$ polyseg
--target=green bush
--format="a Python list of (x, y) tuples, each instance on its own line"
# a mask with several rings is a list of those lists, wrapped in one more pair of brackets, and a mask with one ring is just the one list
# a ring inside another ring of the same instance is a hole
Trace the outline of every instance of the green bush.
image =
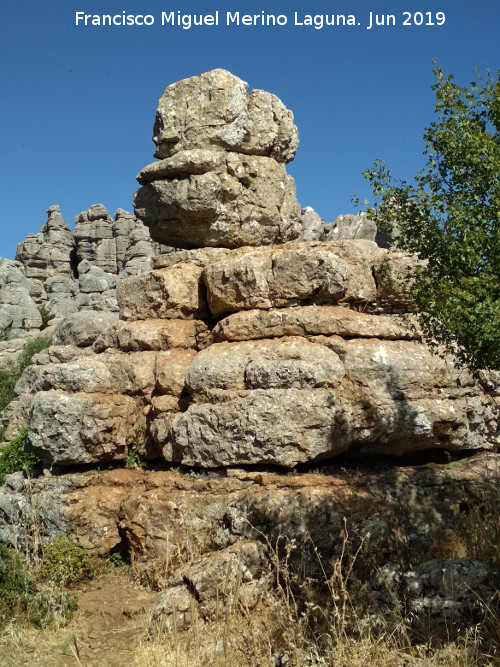
[(47, 544), (42, 547), (42, 561), (41, 572), (51, 583), (63, 587), (89, 577), (92, 575), (92, 568), (91, 561), (87, 553), (67, 536), (61, 534), (56, 536)]
[(24, 347), (16, 365), (16, 371), (19, 377), (29, 365), (31, 365), (33, 357), (37, 354), (49, 347), (52, 343), (51, 337), (41, 336), (32, 339)]
[(0, 454), (0, 485), (4, 484), (6, 475), (23, 470), (35, 468), (41, 464), (41, 459), (32, 453), (23, 451), (23, 446), (28, 430), (26, 427), (18, 436), (4, 448)]
[(125, 467), (130, 468), (142, 468), (146, 467), (146, 462), (143, 458), (140, 453), (140, 445), (136, 445), (131, 447), (125, 460)]
[(49, 312), (46, 308), (42, 306), (38, 309), (41, 317), (43, 325), (46, 326), (50, 320), (54, 319), (55, 315)]
[(0, 543), (0, 629), (4, 626), (15, 613), (24, 612), (30, 622), (38, 626), (49, 625), (56, 617), (69, 620), (77, 607), (76, 596), (65, 593), (50, 594), (39, 592), (33, 580), (26, 574), (23, 561), (19, 554), (5, 545)]
[(12, 364), (10, 368), (0, 371), (0, 413), (12, 401), (15, 395), (14, 388), (17, 381), (25, 370), (32, 362), (33, 356), (50, 346), (52, 342), (49, 337), (38, 337), (29, 341), (23, 349), (21, 354), (16, 363)]
[(0, 370), (0, 413), (9, 404), (14, 397), (14, 387), (19, 377), (16, 372), (15, 368), (5, 370)]

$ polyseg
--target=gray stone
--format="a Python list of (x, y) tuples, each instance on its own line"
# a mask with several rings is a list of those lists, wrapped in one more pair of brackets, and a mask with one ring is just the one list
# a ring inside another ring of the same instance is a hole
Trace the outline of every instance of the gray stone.
[(332, 223), (325, 223), (324, 228), (325, 240), (331, 241), (351, 239), (363, 239), (372, 241), (376, 241), (377, 229), (376, 223), (368, 219), (367, 214), (363, 212), (355, 215), (350, 214), (338, 216), (336, 220)]
[(42, 319), (37, 307), (30, 295), (30, 283), (21, 270), (20, 263), (0, 258), (0, 330), (9, 330), (11, 336), (25, 335), (26, 331), (40, 329), (42, 325)]
[(113, 221), (106, 210), (100, 203), (92, 206), (75, 217), (75, 226), (73, 234), (76, 242), (76, 255), (78, 264), (86, 259), (93, 265), (109, 273), (117, 273), (116, 252), (116, 245), (113, 235)]
[(119, 284), (117, 290), (117, 295), (121, 318), (127, 320), (136, 320), (156, 318), (175, 319), (197, 319), (206, 312), (206, 306), (202, 289), (201, 277), (203, 269), (193, 264), (179, 263), (163, 269), (154, 270), (150, 272), (122, 280)]
[(72, 277), (73, 273), (72, 262), (75, 249), (75, 242), (72, 234), (67, 224), (61, 216), (59, 207), (54, 205), (48, 209), (48, 219), (38, 234), (28, 234), (25, 240), (17, 245), (16, 258), (23, 266), (25, 275), (31, 280), (45, 282), (49, 277), (61, 274)]
[[(286, 173), (284, 165), (271, 158), (229, 152), (221, 162), (221, 166), (207, 173), (189, 175), (182, 178), (160, 178), (144, 185), (135, 195), (134, 206), (137, 216), (149, 227), (152, 238), (161, 243), (181, 248), (194, 248), (204, 246), (238, 247), (248, 245), (267, 245), (292, 240), (298, 237), (301, 231), (300, 211), (296, 198), (294, 180)], [(141, 173), (138, 178), (141, 183)]]
[(301, 214), (302, 231), (298, 240), (311, 241), (324, 240), (325, 236), (325, 224), (322, 218), (316, 213), (312, 207), (308, 206), (302, 209)]
[(315, 242), (287, 244), (279, 247), (238, 250), (234, 251), (227, 257), (208, 265), (204, 274), (210, 310), (215, 315), (257, 308), (263, 309), (310, 304), (335, 304), (341, 302), (375, 302), (377, 295), (373, 272), (374, 263), (382, 260), (384, 251), (379, 250), (374, 243), (366, 241), (327, 243)]
[(92, 265), (88, 260), (83, 260), (78, 266), (79, 279), (78, 280), (78, 288), (80, 293), (100, 293), (105, 292), (116, 287), (118, 281), (116, 274), (106, 272), (100, 268)]
[(91, 346), (97, 338), (109, 323), (114, 322), (118, 317), (112, 313), (84, 312), (77, 312), (65, 318), (56, 326), (55, 337), (56, 344), (61, 345), (71, 345), (79, 347)]
[(117, 394), (94, 394), (76, 393), (71, 395), (55, 392), (41, 392), (35, 396), (31, 408), (30, 423), (27, 441), (30, 449), (36, 453), (49, 465), (82, 464), (125, 459), (131, 446), (137, 441), (139, 431), (144, 428), (144, 418), (135, 398)]
[(271, 590), (274, 583), (274, 577), (266, 548), (260, 542), (245, 540), (218, 552), (206, 555), (197, 561), (180, 567), (166, 581), (165, 588), (153, 610), (150, 627), (154, 632), (185, 628), (196, 621), (196, 615), (208, 621), (215, 618), (217, 614), (226, 614), (241, 604), (247, 609), (252, 608), (264, 592)]
[(411, 326), (412, 321), (405, 321), (401, 317), (390, 315), (374, 315), (336, 306), (297, 306), (293, 308), (243, 311), (230, 315), (217, 323), (213, 330), (213, 342), (230, 341), (239, 341), (288, 336), (302, 336), (307, 337), (318, 336), (371, 337), (387, 339), (412, 339), (420, 337), (419, 331)]

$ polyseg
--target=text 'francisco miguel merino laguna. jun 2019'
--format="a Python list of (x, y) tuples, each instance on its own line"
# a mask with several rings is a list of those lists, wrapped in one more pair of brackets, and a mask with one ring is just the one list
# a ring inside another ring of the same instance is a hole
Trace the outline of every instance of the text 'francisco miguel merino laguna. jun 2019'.
[(208, 14), (198, 14), (184, 13), (178, 10), (162, 11), (158, 16), (151, 14), (129, 14), (124, 11), (116, 14), (88, 14), (82, 11), (75, 12), (75, 25), (79, 27), (148, 27), (159, 25), (168, 28), (179, 28), (187, 30), (193, 28), (205, 27), (278, 28), (282, 27), (311, 28), (318, 30), (326, 28), (362, 28), (367, 30), (400, 26), (407, 27), (440, 27), (446, 23), (446, 14), (441, 11), (401, 11), (395, 14), (368, 11), (361, 15), (339, 13), (317, 14), (309, 14), (301, 12), (295, 12), (288, 14), (272, 14), (264, 10), (253, 14), (246, 14), (239, 11), (218, 11)]

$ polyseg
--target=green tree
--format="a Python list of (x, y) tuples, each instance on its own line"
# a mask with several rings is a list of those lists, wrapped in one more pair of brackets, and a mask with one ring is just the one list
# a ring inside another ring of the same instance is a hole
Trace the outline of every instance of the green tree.
[(424, 132), (426, 163), (411, 183), (395, 180), (381, 159), (362, 174), (370, 182), (375, 202), (372, 211), (379, 225), (396, 233), (398, 245), (426, 260), (426, 266), (419, 271), (411, 290), (424, 334), (431, 343), (444, 344), (453, 351), (459, 360), (474, 371), (483, 368), (500, 369), (500, 71), (495, 78), (488, 73), (483, 78), (476, 69), (476, 77), (469, 87), (460, 87), (436, 65), (433, 71), (437, 118)]

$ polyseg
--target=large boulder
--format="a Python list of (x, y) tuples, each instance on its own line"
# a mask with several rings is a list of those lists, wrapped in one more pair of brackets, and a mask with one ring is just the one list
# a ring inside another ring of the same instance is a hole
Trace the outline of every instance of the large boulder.
[(150, 228), (152, 238), (164, 244), (187, 248), (214, 246), (234, 247), (278, 243), (298, 238), (302, 228), (293, 179), (286, 172), (284, 164), (293, 158), (298, 145), (298, 136), (292, 115), (278, 98), (261, 90), (247, 91), (247, 84), (225, 70), (215, 70), (181, 81), (168, 87), (159, 102), (153, 137), (157, 147), (155, 155), (162, 161), (146, 166), (137, 177), (143, 186), (135, 195), (134, 205), (137, 216)]
[(383, 261), (384, 255), (373, 242), (365, 241), (336, 243), (304, 242), (263, 248), (235, 250), (226, 257), (211, 263), (204, 272), (209, 308), (214, 316), (250, 309), (267, 309), (279, 307), (315, 304), (336, 304), (343, 301), (355, 304), (374, 305), (377, 299), (377, 285), (374, 274), (374, 266)]
[(491, 399), (484, 395), (470, 377), (455, 370), (452, 362), (447, 363), (431, 353), (418, 341), (367, 338), (341, 339), (337, 336), (312, 336), (309, 343), (300, 338), (291, 338), (215, 344), (199, 353), (192, 362), (186, 377), (186, 386), (190, 396), (189, 408), (177, 416), (165, 415), (170, 431), (163, 448), (164, 456), (191, 465), (212, 467), (242, 464), (272, 464), (288, 466), (333, 456), (354, 448), (366, 454), (402, 454), (431, 448), (455, 450), (487, 447), (496, 430), (496, 409)]
[(155, 157), (163, 159), (173, 155), (181, 150), (204, 147), (215, 147), (251, 155), (263, 155), (275, 158), (281, 162), (288, 162), (293, 158), (298, 146), (298, 133), (293, 121), (293, 115), (276, 96), (261, 90), (252, 90), (249, 95), (246, 83), (226, 70), (216, 69), (200, 75), (182, 80), (167, 87), (159, 101), (153, 133), (153, 140), (157, 146)]

